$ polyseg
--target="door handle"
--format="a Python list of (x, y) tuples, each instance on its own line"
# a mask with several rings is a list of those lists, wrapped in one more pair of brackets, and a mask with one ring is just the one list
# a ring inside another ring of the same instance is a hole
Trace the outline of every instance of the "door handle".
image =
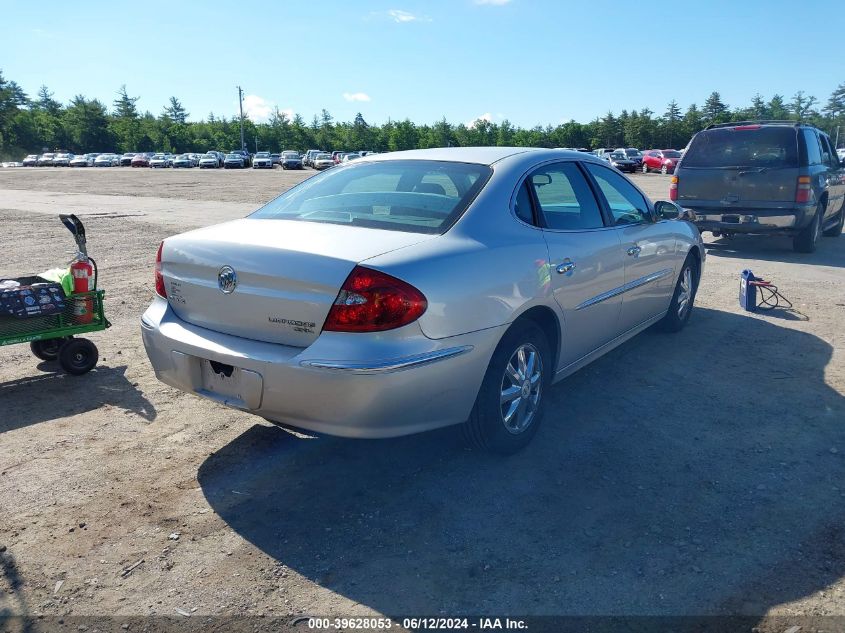
[(564, 274), (569, 275), (573, 272), (576, 267), (576, 263), (566, 259), (563, 263), (559, 264), (556, 268), (556, 272), (560, 274)]
[(637, 245), (636, 245), (627, 249), (626, 253), (630, 256), (637, 257), (640, 253), (642, 249)]

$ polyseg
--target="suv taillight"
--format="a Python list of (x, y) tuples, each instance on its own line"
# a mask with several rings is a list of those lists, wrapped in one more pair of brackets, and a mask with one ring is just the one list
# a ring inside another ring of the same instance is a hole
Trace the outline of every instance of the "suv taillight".
[(161, 265), (163, 242), (159, 246), (157, 253), (155, 267), (155, 293), (166, 299), (167, 296), (163, 276), (161, 272)]
[(669, 192), (669, 196), (671, 201), (676, 201), (678, 198), (678, 187), (679, 179), (677, 175), (673, 175), (670, 182)]
[(811, 178), (808, 176), (800, 176), (797, 180), (797, 185), (795, 199), (795, 203), (805, 203), (812, 202), (814, 195), (811, 185)]
[(374, 332), (394, 329), (408, 324), (419, 318), (427, 309), (427, 300), (421, 292), (406, 282), (381, 272), (372, 269), (356, 266), (347, 278), (330, 310), (323, 327), (323, 331), (348, 332)]

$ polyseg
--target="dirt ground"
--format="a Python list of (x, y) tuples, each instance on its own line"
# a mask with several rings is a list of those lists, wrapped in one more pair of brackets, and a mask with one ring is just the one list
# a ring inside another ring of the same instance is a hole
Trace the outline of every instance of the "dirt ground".
[[(82, 378), (67, 377), (20, 345), (0, 348), (0, 614), (71, 616), (370, 614), (432, 615), (470, 613), (605, 615), (845, 615), (845, 239), (824, 238), (815, 255), (797, 255), (784, 238), (711, 241), (693, 320), (681, 334), (644, 333), (553, 388), (550, 414), (533, 445), (513, 458), (498, 459), (465, 449), (455, 428), (396, 440), (356, 441), (295, 435), (235, 411), (157, 383), (143, 351), (138, 320), (153, 295), (153, 261), (159, 240), (178, 231), (245, 214), (312, 172), (110, 169), (18, 169), (0, 171), (1, 277), (35, 273), (68, 260), (73, 241), (55, 215), (70, 210), (85, 216), (91, 253), (98, 261), (112, 329), (91, 336), (101, 350), (99, 368)], [(744, 267), (775, 281), (796, 309), (752, 316), (737, 306), (738, 275)], [(667, 176), (633, 176), (654, 199), (666, 197)]]

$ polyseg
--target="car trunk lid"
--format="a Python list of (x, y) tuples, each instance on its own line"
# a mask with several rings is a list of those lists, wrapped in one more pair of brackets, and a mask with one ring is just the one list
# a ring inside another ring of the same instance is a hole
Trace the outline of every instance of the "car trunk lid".
[[(251, 339), (306, 348), (316, 339), (342, 284), (355, 265), (367, 259), (432, 238), (432, 235), (310, 222), (248, 218), (186, 233), (166, 240), (162, 256), (162, 272), (170, 306), (182, 320), (205, 328)], [(237, 282), (233, 289), (223, 288), (230, 268)]]

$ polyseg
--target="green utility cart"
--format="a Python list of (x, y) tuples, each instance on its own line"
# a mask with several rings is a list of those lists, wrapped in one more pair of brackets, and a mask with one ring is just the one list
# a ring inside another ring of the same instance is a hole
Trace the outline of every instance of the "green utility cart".
[(93, 290), (86, 292), (68, 292), (60, 283), (39, 277), (24, 277), (0, 282), (0, 346), (29, 343), (32, 352), (37, 358), (47, 361), (58, 360), (62, 368), (69, 374), (78, 375), (86, 373), (96, 366), (99, 356), (97, 348), (93, 342), (78, 335), (104, 330), (111, 325), (105, 316), (103, 302), (105, 291), (97, 289), (96, 262), (87, 255), (85, 231), (83, 224), (75, 215), (59, 215), (61, 220), (74, 236), (80, 253), (93, 267)]

